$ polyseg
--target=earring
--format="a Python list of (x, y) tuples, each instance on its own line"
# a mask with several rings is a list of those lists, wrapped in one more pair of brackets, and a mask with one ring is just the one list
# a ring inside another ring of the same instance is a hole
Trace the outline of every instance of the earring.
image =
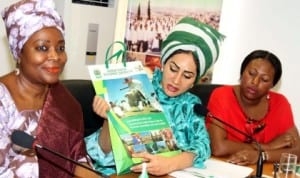
[(15, 71), (15, 75), (19, 75), (20, 73), (19, 64), (20, 66), (20, 60), (17, 60)]
[(15, 75), (19, 75), (20, 73), (20, 69), (19, 68), (15, 68)]
[(266, 97), (267, 99), (268, 101), (270, 99), (270, 95), (268, 93)]

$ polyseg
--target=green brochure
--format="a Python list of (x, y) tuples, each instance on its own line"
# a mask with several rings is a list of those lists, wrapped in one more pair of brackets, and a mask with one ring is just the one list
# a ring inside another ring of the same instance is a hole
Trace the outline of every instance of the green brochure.
[(87, 66), (97, 95), (102, 96), (110, 105), (111, 109), (108, 115), (110, 134), (115, 162), (118, 175), (128, 173), (133, 165), (141, 163), (141, 159), (132, 158), (130, 154), (134, 153), (147, 152), (151, 154), (158, 154), (166, 156), (171, 156), (182, 152), (177, 148), (177, 143), (173, 135), (172, 131), (164, 114), (163, 110), (158, 101), (152, 85), (140, 61), (136, 61), (132, 62), (127, 62), (125, 67), (122, 63), (112, 64), (108, 66), (102, 65), (93, 65)]

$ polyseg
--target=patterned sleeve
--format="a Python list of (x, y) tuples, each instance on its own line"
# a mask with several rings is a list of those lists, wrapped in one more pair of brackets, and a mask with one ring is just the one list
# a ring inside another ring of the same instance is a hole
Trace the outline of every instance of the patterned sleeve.
[(209, 136), (205, 125), (205, 117), (196, 115), (192, 108), (187, 116), (190, 128), (189, 129), (188, 140), (190, 140), (190, 143), (186, 150), (188, 150), (194, 153), (195, 153), (196, 157), (194, 159), (193, 167), (203, 168), (204, 166), (204, 161), (205, 161), (210, 157), (211, 153)]
[(10, 162), (9, 155), (11, 142), (9, 138), (10, 132), (10, 131), (7, 125), (8, 125), (9, 121), (9, 117), (7, 112), (2, 101), (7, 99), (4, 97), (3, 90), (3, 89), (0, 84), (0, 92), (1, 96), (0, 101), (0, 177), (14, 177), (14, 173), (13, 172), (10, 168)]
[(86, 148), (89, 156), (91, 157), (94, 162), (93, 164), (96, 170), (106, 175), (110, 175), (116, 173), (115, 164), (112, 151), (111, 153), (105, 154), (98, 143), (99, 134), (101, 130), (101, 128), (99, 129), (90, 135), (85, 138)]
[(204, 168), (204, 162), (210, 157), (211, 153), (209, 136), (205, 125), (205, 120), (204, 116), (200, 116), (196, 115), (193, 108), (195, 103), (201, 103), (198, 97), (191, 95), (193, 96), (190, 95), (186, 101), (190, 101), (185, 104), (182, 105), (182, 110), (184, 114), (183, 118), (184, 118), (181, 122), (180, 126), (181, 128), (180, 129), (176, 129), (177, 135), (175, 132), (177, 139), (178, 144), (179, 143), (180, 147), (183, 151), (190, 152), (194, 153), (196, 155), (193, 162), (193, 166), (196, 167), (200, 168)]
[[(38, 174), (38, 169), (36, 157), (27, 157), (21, 154), (15, 153), (12, 148), (12, 144), (10, 138), (12, 130), (19, 125), (22, 121), (22, 117), (15, 116), (16, 112), (14, 107), (6, 107), (11, 101), (6, 98), (0, 98), (0, 177), (18, 177), (21, 175), (25, 177), (34, 177), (32, 178), (38, 177), (37, 172)], [(5, 107), (3, 102), (6, 102)], [(20, 150), (16, 148), (15, 151)]]
[[(5, 127), (2, 122), (3, 122), (2, 116), (0, 116), (0, 136), (0, 177), (4, 176), (5, 177), (13, 177), (14, 175), (13, 171), (9, 168), (10, 166), (9, 153), (10, 141), (9, 136), (5, 130)], [(0, 112), (3, 112), (3, 109), (0, 105)]]

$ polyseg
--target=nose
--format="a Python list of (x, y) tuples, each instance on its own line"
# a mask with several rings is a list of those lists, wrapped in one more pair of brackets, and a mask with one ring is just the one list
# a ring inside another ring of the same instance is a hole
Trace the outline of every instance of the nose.
[(181, 79), (181, 75), (182, 74), (178, 73), (174, 76), (174, 82), (175, 84), (179, 84)]
[(49, 51), (48, 56), (48, 60), (58, 60), (58, 54), (55, 48), (50, 48)]
[(258, 76), (252, 78), (252, 82), (254, 85), (258, 85), (259, 81), (260, 80)]

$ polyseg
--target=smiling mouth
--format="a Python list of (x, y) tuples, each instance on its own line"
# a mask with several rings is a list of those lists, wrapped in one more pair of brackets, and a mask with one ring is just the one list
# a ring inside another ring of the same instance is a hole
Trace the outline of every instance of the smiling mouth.
[(46, 70), (50, 73), (56, 74), (60, 72), (60, 68), (58, 67), (55, 67), (51, 68), (46, 68)]

